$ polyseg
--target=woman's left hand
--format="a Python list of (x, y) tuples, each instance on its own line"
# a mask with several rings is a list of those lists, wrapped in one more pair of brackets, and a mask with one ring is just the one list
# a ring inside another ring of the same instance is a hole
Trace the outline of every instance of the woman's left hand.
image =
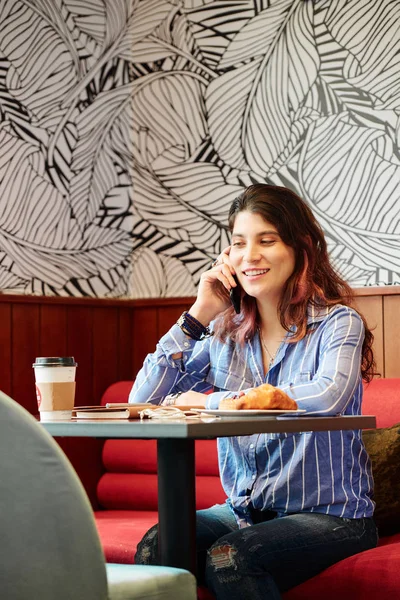
[(175, 405), (194, 405), (205, 406), (207, 394), (200, 393), (193, 391), (188, 391), (180, 394), (176, 400)]

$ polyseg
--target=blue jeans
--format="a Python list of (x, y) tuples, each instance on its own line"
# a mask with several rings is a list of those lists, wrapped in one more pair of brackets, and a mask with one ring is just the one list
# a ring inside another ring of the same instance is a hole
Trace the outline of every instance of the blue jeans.
[[(316, 513), (299, 513), (277, 518), (274, 513), (255, 511), (254, 516), (257, 524), (240, 530), (231, 509), (226, 503), (197, 512), (198, 581), (208, 586), (219, 600), (280, 600), (282, 593), (314, 576), (333, 564), (356, 553), (375, 547), (378, 539), (377, 532), (373, 519), (347, 519)], [(157, 564), (158, 558), (157, 525), (146, 533), (138, 547), (135, 562), (139, 564)]]

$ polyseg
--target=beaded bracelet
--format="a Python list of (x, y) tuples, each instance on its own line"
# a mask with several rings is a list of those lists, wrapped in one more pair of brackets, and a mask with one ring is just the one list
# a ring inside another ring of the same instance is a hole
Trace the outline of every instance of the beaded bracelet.
[(209, 327), (206, 327), (200, 322), (186, 311), (184, 311), (177, 321), (177, 324), (186, 335), (191, 338), (197, 341), (203, 340), (205, 338), (214, 334), (210, 331)]

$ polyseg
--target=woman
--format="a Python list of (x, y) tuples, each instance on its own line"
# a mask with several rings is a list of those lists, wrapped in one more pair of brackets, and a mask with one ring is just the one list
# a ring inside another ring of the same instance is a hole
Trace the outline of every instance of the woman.
[[(361, 414), (362, 378), (369, 382), (373, 374), (372, 335), (362, 317), (351, 307), (352, 291), (330, 265), (323, 232), (306, 203), (289, 189), (261, 184), (248, 187), (232, 204), (228, 219), (233, 240), (213, 267), (202, 275), (195, 303), (160, 341), (154, 354), (148, 356), (131, 392), (130, 401), (160, 403), (172, 392), (179, 404), (201, 404), (215, 409), (223, 398), (234, 396), (267, 382), (281, 389), (310, 415)], [(197, 512), (197, 533), (199, 572), (218, 600), (279, 599), (282, 593), (348, 556), (376, 546), (377, 534), (373, 520), (372, 481), (369, 459), (358, 431), (283, 433), (218, 439), (221, 480), (228, 498), (227, 504)], [(157, 562), (157, 536), (154, 528), (146, 534), (138, 548), (136, 562)], [(241, 311), (237, 315), (230, 303), (228, 291), (238, 286), (241, 299)]]

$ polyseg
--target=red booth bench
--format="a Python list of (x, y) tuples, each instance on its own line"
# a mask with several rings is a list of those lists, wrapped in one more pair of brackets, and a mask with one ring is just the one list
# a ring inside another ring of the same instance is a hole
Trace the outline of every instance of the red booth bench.
[[(377, 518), (380, 534), (379, 547), (341, 561), (313, 578), (284, 594), (284, 600), (310, 600), (322, 597), (326, 600), (362, 600), (373, 597), (383, 600), (400, 597), (400, 379), (376, 379), (366, 386), (363, 407), (364, 414), (376, 414), (378, 430), (363, 433), (373, 463), (376, 488)], [(157, 520), (157, 491), (156, 442), (151, 440), (107, 440), (98, 456), (102, 463), (95, 465), (86, 458), (86, 469), (85, 474), (78, 466), (77, 459), (73, 460), (84, 484), (91, 479), (91, 499), (95, 509), (95, 516), (107, 561), (117, 563), (133, 563), (137, 544), (143, 535)], [(196, 500), (198, 510), (226, 500), (219, 478), (215, 440), (197, 440), (196, 445)], [(126, 401), (133, 382), (118, 382), (107, 389), (101, 403)], [(199, 597), (204, 599), (213, 597), (204, 589), (199, 591)], [(94, 474), (100, 474), (98, 480), (93, 483)]]

